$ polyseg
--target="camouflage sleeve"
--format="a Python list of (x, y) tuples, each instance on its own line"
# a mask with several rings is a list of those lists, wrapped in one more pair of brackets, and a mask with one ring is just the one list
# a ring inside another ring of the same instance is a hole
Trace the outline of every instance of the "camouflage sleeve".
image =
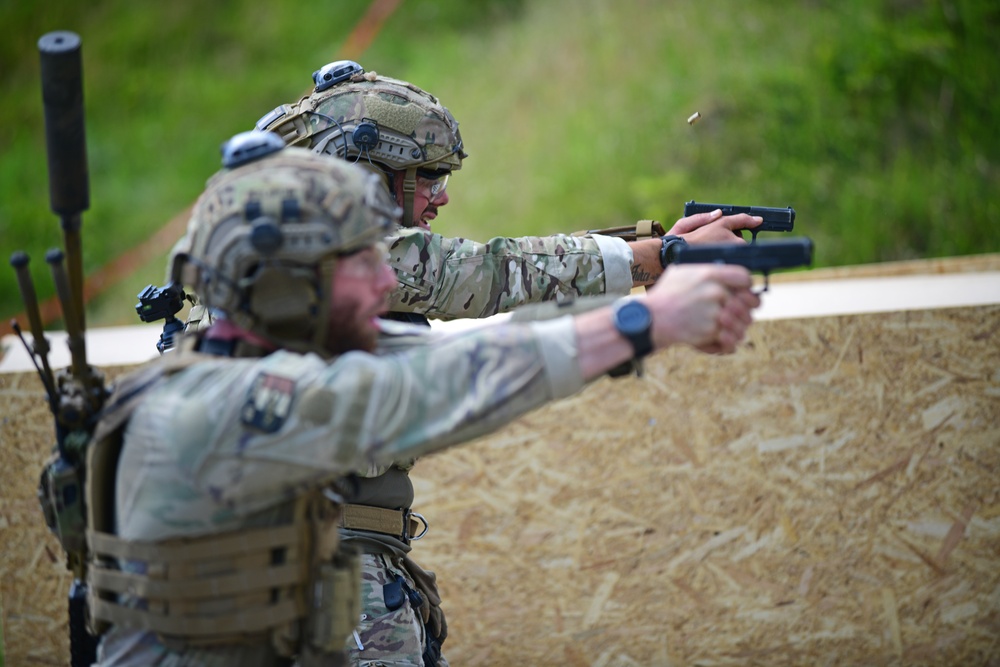
[(293, 490), (375, 465), (412, 459), (488, 433), (548, 401), (570, 395), (582, 387), (572, 318), (562, 318), (544, 322), (492, 327), (384, 356), (352, 351), (331, 362), (315, 356), (279, 351), (261, 359), (223, 359), (198, 362), (153, 388), (129, 420), (120, 467), (117, 504), (120, 534), (133, 538), (197, 533), (217, 528), (273, 506), (276, 498), (287, 498)]
[[(381, 377), (370, 386), (365, 409), (369, 412), (372, 434), (358, 434), (358, 442), (380, 442), (375, 449), (362, 453), (362, 463), (371, 460), (387, 462), (416, 458), (493, 431), (525, 413), (553, 400), (571, 395), (584, 386), (578, 365), (576, 340), (572, 318), (566, 318), (516, 325), (502, 325), (440, 338), (435, 344), (417, 347), (407, 352), (377, 358), (370, 355), (357, 355), (373, 369), (379, 368)], [(333, 385), (339, 386), (340, 381), (334, 378)]]
[(437, 319), (480, 318), (511, 310), (521, 305), (580, 296), (606, 294), (627, 295), (632, 287), (631, 271), (632, 253), (627, 244), (620, 239), (595, 235), (582, 237), (559, 235), (547, 237), (497, 238), (481, 243), (461, 238), (448, 238), (421, 230), (407, 229), (388, 239), (392, 265), (401, 284), (392, 297), (390, 309), (394, 311), (417, 312)]

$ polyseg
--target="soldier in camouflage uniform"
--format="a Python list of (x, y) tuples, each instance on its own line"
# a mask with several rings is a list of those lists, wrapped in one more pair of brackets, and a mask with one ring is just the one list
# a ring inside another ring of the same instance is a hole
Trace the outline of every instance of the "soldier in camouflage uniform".
[[(340, 498), (333, 492), (335, 481), (352, 471), (375, 473), (400, 462), (478, 437), (547, 402), (569, 395), (615, 366), (669, 345), (684, 343), (713, 354), (731, 352), (744, 335), (758, 302), (747, 270), (731, 266), (673, 267), (647, 294), (579, 315), (445, 336), (427, 328), (380, 320), (396, 282), (381, 242), (400, 212), (375, 177), (358, 167), (281, 144), (273, 135), (251, 132), (227, 146), (224, 170), (211, 179), (170, 262), (173, 282), (194, 287), (204, 302), (224, 315), (209, 328), (182, 339), (179, 348), (119, 383), (104, 410), (88, 454), (88, 534), (91, 619), (103, 632), (98, 665), (176, 665), (273, 667), (295, 661), (303, 667), (340, 664), (346, 638), (377, 644), (388, 660), (370, 664), (421, 665), (425, 648), (417, 610), (424, 609), (420, 582), (400, 568), (391, 548), (366, 554), (388, 566), (367, 571), (363, 607), (380, 615), (353, 629), (358, 613), (357, 568), (347, 545), (337, 545)], [(416, 631), (393, 643), (402, 623), (386, 618), (392, 609), (406, 613)]]
[[(602, 294), (626, 295), (633, 287), (652, 284), (663, 270), (661, 237), (626, 242), (616, 237), (599, 235), (508, 238), (498, 237), (483, 243), (429, 233), (440, 208), (448, 204), (447, 180), (467, 156), (457, 121), (436, 97), (410, 83), (369, 72), (353, 61), (339, 61), (314, 72), (315, 91), (293, 104), (279, 106), (259, 120), (256, 128), (277, 133), (288, 143), (354, 161), (378, 173), (404, 210), (403, 225), (387, 242), (400, 285), (392, 299), (392, 311), (416, 313), (439, 319), (479, 318), (510, 310), (524, 304)], [(742, 243), (737, 230), (756, 227), (761, 219), (745, 215), (722, 217), (721, 212), (684, 217), (671, 228), (667, 237), (680, 237), (691, 243)]]
[[(257, 129), (277, 133), (286, 143), (354, 162), (378, 175), (403, 209), (402, 225), (386, 240), (399, 285), (390, 299), (391, 318), (426, 325), (426, 316), (442, 319), (485, 317), (531, 303), (569, 300), (581, 296), (606, 294), (625, 295), (635, 286), (651, 284), (666, 266), (661, 261), (664, 244), (659, 237), (629, 242), (605, 235), (495, 238), (484, 243), (445, 237), (431, 232), (431, 224), (449, 200), (447, 185), (450, 174), (460, 169), (466, 155), (456, 119), (434, 96), (407, 82), (367, 72), (350, 60), (326, 66), (314, 74), (315, 91), (295, 104), (278, 107), (258, 121)], [(363, 549), (363, 606), (361, 622), (348, 646), (359, 664), (410, 665), (422, 646), (424, 665), (447, 665), (439, 650), (447, 631), (433, 574), (423, 570), (408, 556), (413, 539), (419, 539), (428, 526), (421, 516), (412, 513), (413, 489), (408, 474), (414, 461), (403, 460), (359, 474), (344, 514), (342, 539)], [(744, 242), (733, 231), (756, 226), (760, 220), (745, 216), (722, 217), (718, 212), (679, 220), (669, 238), (683, 237), (692, 242)]]

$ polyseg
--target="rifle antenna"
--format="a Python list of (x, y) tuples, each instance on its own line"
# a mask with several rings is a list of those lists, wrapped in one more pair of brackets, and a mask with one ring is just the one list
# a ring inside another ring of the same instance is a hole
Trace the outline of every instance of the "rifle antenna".
[(52, 383), (51, 372), (48, 368), (48, 363), (46, 358), (42, 356), (42, 363), (46, 366), (45, 371), (40, 367), (36, 358), (36, 354), (25, 338), (19, 324), (16, 319), (12, 319), (9, 324), (21, 341), (25, 348), (39, 376), (48, 397), (50, 407), (55, 414), (56, 410), (56, 396), (54, 387)]

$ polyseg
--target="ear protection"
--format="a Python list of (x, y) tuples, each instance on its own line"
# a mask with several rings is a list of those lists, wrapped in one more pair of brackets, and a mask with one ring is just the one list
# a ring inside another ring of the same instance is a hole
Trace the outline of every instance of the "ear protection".
[[(256, 314), (260, 322), (273, 334), (299, 333), (310, 328), (320, 297), (319, 277), (313, 269), (294, 269), (287, 266), (278, 267), (268, 261), (284, 244), (285, 236), (278, 221), (270, 216), (262, 215), (259, 202), (250, 201), (245, 208), (245, 216), (251, 227), (249, 238), (251, 245), (260, 253), (262, 261), (253, 272), (248, 298), (250, 311)], [(281, 220), (285, 222), (298, 220), (300, 216), (299, 203), (294, 199), (284, 199), (282, 203)]]
[(363, 153), (367, 153), (376, 147), (379, 142), (379, 134), (377, 124), (370, 119), (362, 119), (355, 128), (352, 133), (352, 140), (356, 148)]

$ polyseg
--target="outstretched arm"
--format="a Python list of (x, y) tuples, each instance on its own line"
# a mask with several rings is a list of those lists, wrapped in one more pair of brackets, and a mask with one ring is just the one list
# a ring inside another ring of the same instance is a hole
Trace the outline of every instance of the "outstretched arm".
[(627, 245), (619, 239), (557, 235), (547, 237), (495, 238), (483, 243), (461, 238), (449, 238), (419, 230), (401, 230), (397, 235), (387, 239), (393, 267), (401, 284), (391, 297), (390, 310), (397, 312), (414, 312), (441, 319), (480, 318), (511, 310), (522, 305), (609, 293), (623, 295), (631, 289), (630, 262), (632, 258)]

